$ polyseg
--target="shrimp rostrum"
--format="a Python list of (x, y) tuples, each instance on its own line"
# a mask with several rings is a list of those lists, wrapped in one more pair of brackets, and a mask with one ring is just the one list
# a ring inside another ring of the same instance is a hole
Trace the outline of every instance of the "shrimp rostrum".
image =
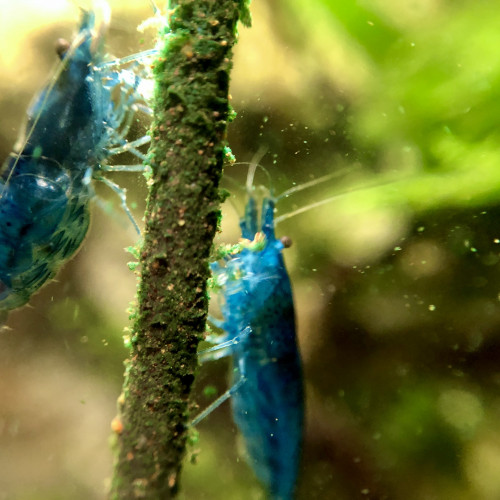
[(110, 181), (99, 176), (99, 172), (115, 169), (106, 165), (107, 158), (122, 151), (131, 151), (143, 161), (143, 155), (134, 148), (148, 140), (127, 142), (125, 138), (137, 103), (143, 101), (137, 90), (140, 79), (131, 71), (114, 69), (103, 61), (104, 37), (109, 21), (109, 6), (103, 2), (94, 2), (93, 10), (83, 12), (80, 27), (72, 43), (60, 41), (57, 48), (61, 61), (54, 75), (36, 97), (27, 113), (26, 123), (15, 152), (11, 153), (4, 163), (0, 172), (0, 311), (5, 317), (6, 311), (22, 306), (44, 283), (55, 275), (62, 263), (75, 253), (85, 236), (89, 225), (89, 202), (93, 195), (92, 179), (102, 180), (118, 193), (127, 212), (124, 192)]

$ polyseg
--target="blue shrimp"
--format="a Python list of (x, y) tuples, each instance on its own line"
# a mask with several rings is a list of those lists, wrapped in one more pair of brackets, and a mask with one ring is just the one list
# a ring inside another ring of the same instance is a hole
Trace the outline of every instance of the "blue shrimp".
[(294, 306), (290, 281), (283, 261), (282, 250), (290, 244), (288, 238), (276, 239), (274, 228), (274, 200), (268, 197), (263, 200), (261, 222), (259, 228), (256, 201), (251, 195), (240, 224), (243, 239), (237, 251), (226, 256), (224, 266), (217, 262), (212, 265), (215, 283), (221, 289), (224, 299), (222, 307), (223, 320), (211, 319), (212, 323), (226, 332), (223, 336), (208, 339), (217, 345), (200, 353), (200, 359), (231, 355), (235, 378), (231, 388), (193, 421), (194, 426), (224, 401), (231, 397), (233, 418), (244, 439), (251, 467), (273, 500), (293, 499), (301, 452), (304, 407), (301, 362), (296, 339)]
[[(250, 164), (246, 185), (248, 199), (244, 216), (240, 221), (242, 239), (239, 244), (222, 251), (221, 262), (212, 263), (215, 289), (219, 288), (224, 300), (221, 308), (223, 319), (208, 318), (211, 323), (226, 332), (219, 336), (210, 335), (206, 340), (216, 345), (199, 353), (200, 362), (227, 356), (232, 356), (234, 379), (232, 387), (195, 418), (191, 425), (196, 425), (227, 399), (231, 398), (233, 418), (245, 441), (250, 464), (272, 500), (293, 500), (301, 452), (304, 412), (304, 399), (301, 362), (295, 331), (295, 315), (292, 290), (282, 254), (282, 250), (292, 245), (288, 237), (276, 238), (275, 227), (279, 222), (347, 195), (351, 190), (341, 191), (334, 195), (278, 217), (274, 217), (275, 203), (293, 194), (351, 172), (353, 168), (345, 168), (293, 187), (276, 196), (268, 196), (263, 199), (260, 225), (252, 184), (258, 161), (265, 154), (261, 151)], [(261, 167), (270, 180), (269, 173)]]
[[(110, 156), (129, 150), (143, 162), (146, 158), (135, 148), (149, 141), (148, 137), (129, 142), (125, 139), (136, 109), (148, 110), (138, 90), (141, 79), (129, 70), (114, 71), (111, 64), (104, 62), (103, 38), (109, 21), (109, 6), (103, 2), (95, 2), (94, 10), (84, 11), (78, 32), (71, 45), (63, 41), (59, 43), (58, 52), (62, 60), (55, 75), (37, 96), (28, 111), (26, 125), (17, 150), (6, 159), (0, 172), (0, 314), (6, 316), (7, 311), (24, 305), (39, 288), (56, 274), (60, 266), (76, 252), (85, 236), (89, 226), (89, 201), (94, 195), (92, 179), (102, 180), (117, 193), (127, 214), (133, 220), (125, 202), (125, 193), (115, 184), (101, 176), (99, 172), (117, 170), (143, 171), (144, 166), (108, 166), (104, 163)], [(119, 96), (113, 102), (112, 93)]]

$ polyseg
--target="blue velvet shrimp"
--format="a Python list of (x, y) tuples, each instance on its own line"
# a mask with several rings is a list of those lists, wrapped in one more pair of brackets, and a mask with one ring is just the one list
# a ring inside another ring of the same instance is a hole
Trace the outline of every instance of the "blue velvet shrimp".
[(226, 333), (209, 339), (215, 346), (200, 353), (200, 359), (215, 359), (229, 354), (232, 358), (234, 378), (232, 387), (192, 422), (194, 426), (227, 398), (231, 398), (233, 418), (244, 439), (250, 465), (272, 500), (289, 500), (293, 498), (300, 458), (304, 410), (301, 362), (296, 339), (294, 306), (291, 286), (281, 251), (290, 244), (289, 238), (276, 239), (274, 227), (274, 199), (267, 197), (263, 200), (260, 225), (256, 200), (250, 195), (243, 217), (240, 222), (242, 242), (226, 255), (223, 263), (216, 262), (212, 266), (215, 284), (223, 294), (222, 320), (212, 319), (212, 323)]
[[(241, 237), (240, 243), (221, 252), (222, 259), (212, 264), (214, 289), (220, 291), (223, 298), (221, 309), (223, 319), (209, 318), (211, 323), (226, 333), (219, 336), (210, 335), (206, 340), (216, 345), (199, 353), (201, 362), (226, 356), (232, 356), (233, 382), (231, 388), (195, 418), (191, 425), (197, 424), (225, 401), (231, 397), (233, 418), (245, 442), (250, 465), (272, 500), (289, 500), (293, 499), (300, 458), (303, 429), (304, 401), (301, 361), (296, 338), (294, 302), (290, 281), (281, 252), (292, 244), (288, 237), (276, 238), (275, 227), (277, 223), (345, 195), (341, 193), (278, 217), (274, 215), (275, 203), (293, 194), (343, 175), (353, 169), (340, 169), (335, 172), (290, 188), (277, 197), (270, 195), (263, 198), (260, 219), (253, 187), (253, 178), (259, 162), (255, 159), (250, 165), (246, 185), (248, 199), (244, 216), (240, 221)], [(260, 151), (255, 158), (261, 158), (264, 153)], [(270, 180), (269, 173), (263, 169)]]
[(146, 158), (136, 148), (150, 140), (148, 136), (128, 143), (126, 137), (136, 110), (150, 111), (139, 89), (142, 79), (131, 70), (116, 70), (114, 65), (104, 60), (104, 37), (109, 22), (110, 12), (107, 3), (95, 1), (91, 11), (83, 11), (80, 26), (72, 44), (61, 40), (58, 44), (58, 51), (61, 61), (54, 75), (35, 98), (27, 113), (26, 123), (17, 148), (5, 161), (0, 172), (0, 312), (4, 317), (7, 311), (24, 305), (41, 286), (54, 276), (63, 263), (77, 251), (88, 230), (89, 222), (89, 201), (94, 195), (92, 180), (102, 180), (120, 196), (122, 205), (129, 217), (133, 220), (125, 202), (125, 193), (115, 184), (101, 176), (101, 172), (117, 170), (144, 170), (142, 166), (109, 166), (105, 163), (110, 156), (129, 150), (142, 161)]

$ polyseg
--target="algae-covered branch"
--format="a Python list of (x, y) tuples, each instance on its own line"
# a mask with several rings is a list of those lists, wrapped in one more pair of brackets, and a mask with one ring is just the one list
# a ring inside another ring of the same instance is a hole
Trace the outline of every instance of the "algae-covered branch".
[(164, 43), (154, 67), (156, 82), (152, 144), (149, 154), (152, 170), (145, 220), (144, 242), (138, 254), (140, 277), (136, 309), (132, 316), (129, 357), (126, 363), (125, 379), (116, 420), (116, 462), (111, 495), (113, 499), (147, 498), (151, 500), (171, 498), (176, 493), (187, 436), (188, 400), (197, 364), (196, 349), (204, 331), (208, 304), (206, 282), (209, 275), (208, 258), (218, 221), (220, 198), (218, 186), (222, 172), (226, 131), (230, 108), (228, 99), (232, 53), (239, 18), (248, 21), (247, 1), (219, 0), (179, 0), (170, 2), (169, 27), (163, 34)]

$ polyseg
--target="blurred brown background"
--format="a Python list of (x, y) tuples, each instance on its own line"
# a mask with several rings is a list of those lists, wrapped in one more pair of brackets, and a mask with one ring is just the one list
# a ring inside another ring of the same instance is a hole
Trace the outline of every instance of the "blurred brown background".
[[(298, 495), (299, 499), (490, 500), (500, 499), (500, 389), (499, 231), (500, 153), (498, 131), (500, 84), (500, 1), (404, 0), (344, 2), (336, 0), (253, 1), (253, 28), (240, 28), (232, 84), (233, 105), (238, 114), (230, 129), (229, 142), (238, 161), (248, 162), (262, 146), (269, 150), (261, 163), (270, 173), (275, 193), (336, 171), (339, 177), (283, 200), (277, 207), (281, 215), (347, 191), (339, 198), (281, 223), (277, 231), (295, 242), (285, 253), (294, 288), (307, 395), (307, 425)], [(111, 473), (110, 426), (122, 381), (123, 329), (127, 324), (126, 309), (135, 292), (135, 278), (125, 264), (133, 258), (122, 249), (136, 242), (134, 231), (119, 207), (118, 199), (103, 186), (96, 187), (106, 211), (94, 205), (92, 227), (79, 253), (24, 308), (9, 315), (8, 330), (0, 334), (0, 500), (102, 499)], [(56, 64), (54, 40), (72, 35), (79, 12), (70, 2), (0, 1), (0, 24), (0, 148), (5, 159), (17, 138), (28, 103)], [(180, 499), (261, 499), (263, 494), (241, 456), (228, 405), (222, 406), (199, 425), (200, 439), (187, 456)], [(136, 32), (136, 26), (152, 14), (148, 1), (114, 2), (108, 50), (119, 57), (151, 47), (151, 37)], [(226, 389), (227, 359), (203, 365), (196, 388), (201, 408), (209, 404), (202, 390), (212, 384), (221, 393)], [(145, 180), (138, 174), (114, 174), (111, 178), (125, 188), (137, 219), (141, 218), (146, 192)], [(233, 242), (238, 238), (237, 218), (245, 200), (239, 198), (225, 205), (221, 239)], [(227, 167), (226, 187), (237, 194), (233, 180), (244, 185), (247, 166)], [(255, 183), (269, 186), (265, 175), (260, 173)]]

